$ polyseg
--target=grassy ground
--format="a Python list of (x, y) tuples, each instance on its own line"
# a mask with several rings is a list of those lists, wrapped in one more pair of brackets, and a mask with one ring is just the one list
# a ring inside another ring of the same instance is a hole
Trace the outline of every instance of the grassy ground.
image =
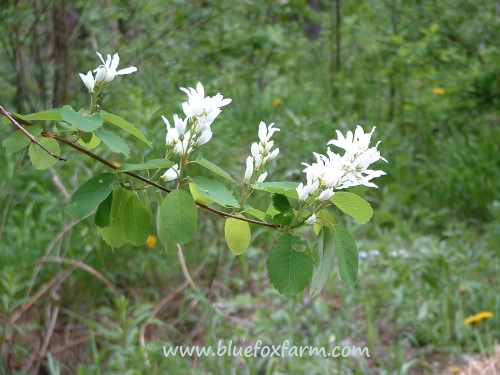
[[(14, 154), (0, 153), (0, 304), (0, 373), (76, 373), (183, 373), (314, 374), (453, 373), (494, 354), (500, 335), (500, 299), (498, 292), (500, 237), (500, 204), (496, 192), (500, 182), (498, 95), (498, 26), (488, 2), (468, 2), (459, 10), (450, 2), (437, 9), (395, 3), (396, 8), (362, 2), (343, 4), (342, 69), (332, 70), (330, 9), (315, 12), (305, 5), (250, 6), (236, 2), (229, 8), (189, 6), (168, 14), (160, 5), (149, 5), (140, 11), (111, 4), (100, 13), (84, 8), (81, 22), (106, 54), (119, 47), (122, 58), (139, 66), (138, 74), (116, 82), (103, 103), (139, 126), (156, 144), (153, 150), (134, 149), (130, 161), (163, 156), (164, 127), (159, 116), (181, 111), (179, 86), (193, 86), (201, 79), (209, 93), (220, 92), (233, 100), (214, 125), (214, 139), (202, 149), (203, 156), (223, 166), (235, 176), (244, 176), (244, 162), (260, 121), (275, 122), (283, 130), (275, 136), (281, 153), (270, 173), (270, 180), (300, 180), (302, 162), (312, 162), (312, 151), (322, 151), (335, 130), (353, 129), (358, 122), (368, 129), (377, 124), (374, 139), (383, 141), (379, 148), (389, 162), (384, 168), (388, 174), (378, 180), (379, 189), (356, 190), (375, 207), (374, 219), (364, 226), (342, 218), (355, 237), (362, 256), (358, 281), (354, 291), (344, 287), (335, 271), (323, 293), (313, 299), (305, 294), (293, 298), (281, 296), (269, 285), (264, 261), (274, 239), (273, 233), (253, 226), (253, 244), (243, 257), (235, 257), (224, 245), (222, 223), (216, 216), (200, 212), (200, 231), (196, 239), (184, 247), (182, 260), (176, 249), (164, 250), (160, 243), (112, 250), (97, 235), (92, 217), (74, 222), (63, 210), (71, 194), (86, 178), (105, 169), (63, 147), (69, 160), (43, 172), (33, 169), (24, 150)], [(319, 356), (276, 358), (209, 357), (197, 358), (163, 357), (163, 345), (217, 345), (219, 340), (232, 341), (235, 345), (280, 344), (287, 339), (294, 345), (369, 347), (370, 358), (323, 358)], [(94, 64), (93, 49), (82, 34), (74, 42), (81, 46), (71, 63), (81, 73)], [(119, 16), (129, 21), (129, 34), (108, 41), (103, 25), (115, 26)], [(69, 101), (75, 108), (87, 104), (76, 73), (71, 77)], [(15, 111), (15, 84), (8, 82), (1, 104)], [(483, 311), (493, 312), (493, 317), (474, 324), (464, 324), (464, 319)], [(308, 21), (322, 26), (317, 40), (304, 31)], [(32, 94), (33, 111), (49, 107), (41, 95)], [(96, 152), (117, 161), (124, 160), (100, 147)], [(0, 139), (5, 139), (12, 130), (0, 127)], [(184, 261), (193, 280), (191, 284), (181, 266)], [(162, 38), (154, 39), (167, 27), (176, 26)], [(255, 205), (266, 205), (265, 197), (256, 196)], [(160, 18), (164, 24), (147, 23)]]

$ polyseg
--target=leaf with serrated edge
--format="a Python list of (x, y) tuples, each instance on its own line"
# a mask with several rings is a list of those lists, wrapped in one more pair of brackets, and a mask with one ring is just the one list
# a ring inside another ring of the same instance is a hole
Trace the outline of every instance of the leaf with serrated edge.
[[(49, 168), (57, 163), (57, 159), (50, 155), (38, 145), (34, 143), (32, 143), (29, 148), (28, 153), (31, 161), (34, 167), (41, 170)], [(40, 143), (55, 155), (60, 155), (60, 147), (57, 141), (51, 138), (42, 138), (38, 140)]]
[(202, 158), (197, 158), (194, 162), (208, 169), (222, 177), (232, 182), (236, 181), (230, 176), (228, 172), (227, 172), (217, 165), (210, 161)]
[(312, 257), (300, 252), (293, 250), (294, 242), (300, 242), (300, 237), (291, 235), (287, 233), (282, 233), (278, 239), (278, 244), (271, 249), (266, 261), (267, 269), (270, 281), (275, 288), (281, 293), (290, 296), (295, 295), (303, 290), (309, 283), (311, 279), (313, 268), (313, 262)]
[(66, 212), (74, 218), (78, 219), (83, 217), (90, 213), (94, 209), (103, 201), (108, 197), (111, 192), (116, 179), (115, 175), (111, 173), (104, 173), (95, 176), (83, 183), (75, 192), (72, 196), (70, 203), (67, 208)]
[(128, 157), (130, 153), (130, 149), (126, 142), (119, 136), (115, 133), (107, 131), (100, 130), (96, 130), (95, 133), (102, 141), (104, 143), (108, 146), (110, 150), (114, 152), (121, 153)]
[(134, 194), (128, 201), (125, 207), (123, 221), (122, 221), (127, 240), (133, 245), (138, 246), (145, 243), (149, 234), (151, 222), (151, 213), (138, 197)]
[(123, 130), (127, 132), (137, 138), (143, 142), (151, 148), (153, 147), (151, 142), (146, 138), (142, 132), (129, 122), (118, 116), (104, 111), (100, 111), (101, 116), (107, 121), (119, 127)]
[(316, 256), (316, 261), (313, 268), (313, 272), (310, 290), (310, 295), (315, 296), (321, 292), (327, 282), (334, 264), (335, 248), (335, 238), (329, 227), (323, 227), (319, 233), (315, 245), (314, 249)]
[(350, 233), (343, 227), (337, 224), (333, 226), (334, 230), (336, 251), (338, 255), (338, 265), (341, 278), (345, 285), (350, 288), (354, 288), (357, 276), (359, 259), (358, 258), (358, 252), (356, 244)]
[(98, 114), (94, 114), (90, 115), (83, 112), (83, 109), (79, 112), (75, 112), (71, 106), (65, 105), (60, 111), (61, 119), (75, 126), (79, 129), (85, 132), (91, 132), (97, 129), (103, 125), (103, 118)]
[(127, 242), (127, 238), (123, 224), (123, 219), (126, 205), (132, 194), (130, 191), (124, 189), (117, 185), (113, 190), (112, 204), (110, 218), (110, 225), (104, 228), (96, 228), (106, 243), (113, 248), (119, 248)]
[(143, 163), (139, 163), (135, 164), (129, 163), (123, 163), (118, 169), (119, 172), (135, 171), (139, 170), (156, 169), (167, 169), (173, 166), (174, 162), (164, 159), (153, 159)]
[[(16, 131), (9, 135), (2, 143), (7, 153), (14, 153), (19, 151), (25, 147), (30, 145), (31, 141), (25, 134), (20, 131)], [(28, 130), (34, 137), (40, 134), (42, 130), (42, 127), (38, 125), (34, 126), (30, 126)]]
[(239, 203), (235, 198), (232, 192), (227, 189), (224, 185), (217, 181), (208, 179), (207, 177), (199, 176), (192, 179), (197, 188), (199, 193), (204, 197), (213, 201), (222, 206), (227, 207), (239, 207)]
[(342, 211), (347, 214), (353, 217), (357, 221), (361, 224), (364, 224), (370, 220), (373, 214), (373, 209), (367, 201), (355, 194), (347, 192), (336, 192), (329, 200)]
[(247, 222), (233, 218), (228, 218), (225, 223), (225, 236), (226, 242), (229, 248), (234, 254), (239, 255), (243, 254), (250, 244), (251, 238), (251, 232), (249, 224)]
[(197, 224), (197, 208), (195, 202), (190, 194), (183, 190), (175, 190), (170, 193), (167, 196), (160, 205), (160, 219), (162, 223), (162, 229), (165, 233), (162, 234), (162, 238), (166, 238), (175, 243), (184, 244), (192, 240), (196, 234)]

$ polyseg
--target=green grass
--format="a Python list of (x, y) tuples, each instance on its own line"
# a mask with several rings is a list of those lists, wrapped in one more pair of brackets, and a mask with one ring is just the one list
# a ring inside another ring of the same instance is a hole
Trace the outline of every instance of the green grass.
[[(463, 354), (490, 354), (500, 335), (500, 300), (498, 293), (500, 234), (499, 171), (498, 88), (498, 28), (488, 2), (466, 1), (466, 11), (449, 1), (419, 6), (395, 1), (394, 7), (365, 1), (343, 4), (341, 73), (332, 72), (330, 9), (317, 12), (300, 3), (275, 4), (234, 2), (225, 10), (217, 1), (205, 7), (150, 4), (139, 9), (112, 3), (101, 12), (76, 1), (83, 29), (72, 36), (71, 68), (83, 73), (97, 62), (90, 40), (94, 33), (101, 52), (110, 53), (119, 48), (123, 61), (140, 67), (137, 74), (114, 80), (102, 106), (136, 124), (156, 146), (149, 151), (131, 139), (131, 162), (164, 157), (165, 127), (159, 116), (182, 112), (180, 87), (193, 86), (200, 80), (209, 94), (220, 93), (233, 99), (213, 125), (214, 139), (199, 152), (241, 180), (251, 143), (257, 139), (258, 122), (275, 123), (281, 130), (274, 139), (281, 152), (269, 170), (269, 180), (301, 180), (302, 162), (313, 162), (313, 151), (324, 152), (336, 128), (344, 132), (359, 123), (366, 129), (377, 126), (373, 139), (382, 141), (379, 150), (390, 162), (379, 166), (388, 173), (377, 181), (380, 189), (354, 188), (372, 204), (376, 214), (363, 227), (344, 217), (337, 218), (351, 230), (363, 255), (355, 290), (344, 287), (335, 268), (325, 290), (315, 299), (303, 294), (293, 298), (281, 296), (268, 283), (265, 260), (275, 238), (274, 232), (252, 226), (253, 243), (244, 256), (236, 257), (224, 246), (222, 221), (218, 217), (200, 210), (200, 233), (184, 249), (185, 261), (196, 285), (175, 291), (185, 281), (175, 248), (125, 246), (112, 251), (98, 236), (92, 216), (74, 224), (65, 212), (65, 192), (54, 183), (55, 175), (70, 195), (89, 177), (108, 170), (62, 145), (62, 153), (69, 160), (43, 172), (33, 169), (24, 150), (13, 155), (0, 151), (0, 304), (0, 373), (23, 373), (38, 362), (32, 357), (43, 344), (51, 314), (58, 313), (44, 365), (49, 373), (232, 373), (265, 374), (298, 373), (322, 374), (437, 373), (454, 364), (464, 367)], [(280, 344), (287, 339), (294, 345), (368, 345), (371, 358), (236, 358), (232, 357), (164, 358), (163, 345), (217, 345), (218, 340), (232, 340), (235, 345)], [(51, 97), (38, 92), (41, 66), (46, 68), (45, 82), (50, 86), (55, 67), (48, 59), (37, 65), (35, 58), (39, 39), (27, 34), (26, 96), (22, 105), (16, 101), (17, 81), (6, 82), (1, 105), (9, 110), (50, 108)], [(68, 102), (75, 108), (87, 105), (87, 96), (75, 72), (70, 73)], [(14, 26), (13, 16), (36, 20), (34, 9), (8, 7), (4, 14), (12, 21), (0, 27), (6, 36)], [(472, 327), (462, 320), (481, 311), (491, 311), (497, 315)], [(319, 40), (308, 40), (303, 29), (307, 21), (321, 24)], [(266, 194), (254, 194), (253, 206), (265, 208), (269, 203)], [(100, 146), (94, 151), (114, 161), (124, 159)], [(120, 16), (130, 34), (116, 34), (114, 27)], [(12, 72), (11, 59), (0, 62), (1, 75)], [(88, 268), (59, 263), (60, 257), (83, 262)], [(0, 141), (12, 131), (1, 125)], [(159, 311), (154, 307), (166, 297), (168, 301)], [(434, 87), (444, 88), (444, 95), (433, 94)], [(29, 25), (22, 23), (21, 33), (29, 33)], [(143, 329), (146, 346), (140, 345)]]

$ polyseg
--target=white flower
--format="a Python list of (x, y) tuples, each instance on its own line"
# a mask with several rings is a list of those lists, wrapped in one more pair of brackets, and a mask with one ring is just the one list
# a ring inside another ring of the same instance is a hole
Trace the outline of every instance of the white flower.
[(105, 62), (100, 52), (96, 52), (103, 64), (93, 71), (96, 72), (95, 83), (108, 83), (112, 81), (117, 75), (123, 75), (130, 74), (138, 70), (137, 68), (132, 66), (127, 68), (116, 71), (120, 59), (118, 54), (116, 52), (112, 57), (108, 54)]
[(246, 169), (245, 173), (244, 178), (245, 183), (249, 183), (253, 173), (254, 168), (253, 165), (253, 158), (250, 156), (248, 156), (246, 162)]
[(210, 129), (206, 129), (208, 130), (203, 131), (197, 140), (196, 144), (198, 145), (202, 145), (206, 143), (211, 139), (213, 134), (211, 130)]
[(174, 125), (176, 130), (179, 135), (179, 136), (183, 136), (185, 134), (186, 130), (187, 122), (187, 118), (183, 120), (179, 118), (180, 117), (176, 114), (174, 114)]
[(273, 128), (274, 124), (275, 123), (271, 123), (266, 129), (266, 125), (265, 123), (261, 121), (259, 125), (259, 129), (258, 134), (260, 141), (264, 144), (269, 141), (271, 137), (275, 132), (279, 131), (281, 130), (277, 128)]
[(83, 82), (88, 89), (90, 93), (94, 91), (95, 81), (91, 71), (87, 71), (89, 72), (85, 75), (80, 73), (79, 74)]
[(316, 215), (314, 214), (312, 214), (306, 221), (305, 219), (305, 224), (307, 225), (311, 225), (315, 223), (316, 219)]
[(224, 99), (222, 95), (219, 93), (213, 97), (205, 96), (203, 85), (199, 81), (195, 89), (190, 87), (186, 89), (182, 87), (180, 89), (188, 95), (188, 102), (182, 103), (183, 111), (188, 118), (195, 117), (205, 117), (204, 120), (210, 123), (216, 118), (221, 111), (220, 108), (230, 103), (232, 99)]
[(318, 197), (318, 200), (325, 201), (329, 199), (334, 195), (333, 188), (328, 188), (330, 189), (323, 190)]
[(176, 145), (180, 140), (180, 136), (176, 128), (171, 126), (167, 118), (166, 119), (163, 115), (161, 116), (167, 128), (166, 141), (166, 145), (172, 146), (172, 147)]
[(304, 186), (305, 185), (301, 182), (296, 189), (298, 195), (298, 199), (301, 201), (303, 201), (307, 199), (308, 195), (308, 189)]
[(258, 177), (257, 182), (264, 182), (264, 181), (266, 178), (268, 174), (268, 172), (265, 172), (263, 173)]
[(175, 164), (175, 165), (167, 170), (161, 177), (162, 180), (166, 181), (170, 181), (174, 180), (178, 178), (179, 174), (178, 164)]

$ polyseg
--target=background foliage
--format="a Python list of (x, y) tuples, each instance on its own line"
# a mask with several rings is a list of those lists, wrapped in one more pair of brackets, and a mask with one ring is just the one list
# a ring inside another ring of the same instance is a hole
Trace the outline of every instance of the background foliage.
[[(177, 89), (203, 82), (208, 93), (220, 92), (233, 100), (214, 124), (214, 140), (202, 152), (236, 176), (243, 176), (245, 158), (260, 121), (275, 122), (282, 130), (275, 139), (282, 151), (269, 175), (300, 180), (301, 161), (311, 161), (311, 151), (322, 149), (336, 128), (345, 131), (360, 123), (367, 129), (376, 124), (381, 153), (388, 159), (387, 176), (378, 179), (379, 190), (361, 191), (375, 207), (374, 219), (364, 228), (349, 220), (344, 223), (361, 240), (360, 250), (364, 255), (355, 292), (345, 289), (335, 275), (326, 290), (314, 299), (302, 295), (292, 299), (280, 296), (268, 285), (264, 263), (273, 233), (253, 227), (254, 244), (243, 257), (236, 257), (224, 246), (222, 221), (200, 211), (200, 224), (205, 230), (185, 248), (186, 262), (195, 283), (187, 287), (175, 249), (166, 252), (152, 240), (142, 248), (125, 247), (113, 253), (98, 236), (91, 219), (71, 221), (63, 206), (78, 185), (104, 168), (62, 147), (68, 161), (43, 172), (32, 169), (25, 151), (13, 154), (0, 152), (0, 220), (0, 370), (12, 374), (44, 368), (50, 373), (170, 372), (325, 373), (438, 372), (453, 364), (463, 366), (467, 354), (491, 351), (500, 333), (498, 284), (500, 237), (499, 173), (500, 23), (499, 6), (493, 1), (312, 1), (171, 1), (157, 2), (121, 1), (5, 1), (0, 12), (1, 58), (0, 63), (1, 105), (12, 111), (28, 113), (66, 104), (86, 106), (87, 94), (77, 74), (94, 67), (96, 49), (102, 53), (120, 52), (124, 66), (135, 65), (140, 70), (109, 89), (103, 104), (139, 127), (156, 146), (149, 152), (138, 143), (128, 161), (162, 157), (165, 131), (160, 114), (179, 112), (183, 94)], [(347, 358), (337, 361), (320, 358), (162, 358), (162, 345), (215, 345), (220, 338), (248, 345), (259, 339), (270, 345), (288, 339), (297, 345), (353, 344), (370, 347), (371, 358)], [(472, 327), (463, 324), (463, 319), (483, 309), (497, 313), (492, 319)], [(125, 159), (98, 147), (97, 152), (120, 163)], [(5, 139), (13, 129), (1, 126), (0, 139)], [(96, 278), (96, 271), (109, 281), (109, 286)], [(167, 302), (156, 312), (159, 300)], [(82, 263), (62, 263), (62, 258)], [(147, 352), (151, 367), (143, 359)]]

